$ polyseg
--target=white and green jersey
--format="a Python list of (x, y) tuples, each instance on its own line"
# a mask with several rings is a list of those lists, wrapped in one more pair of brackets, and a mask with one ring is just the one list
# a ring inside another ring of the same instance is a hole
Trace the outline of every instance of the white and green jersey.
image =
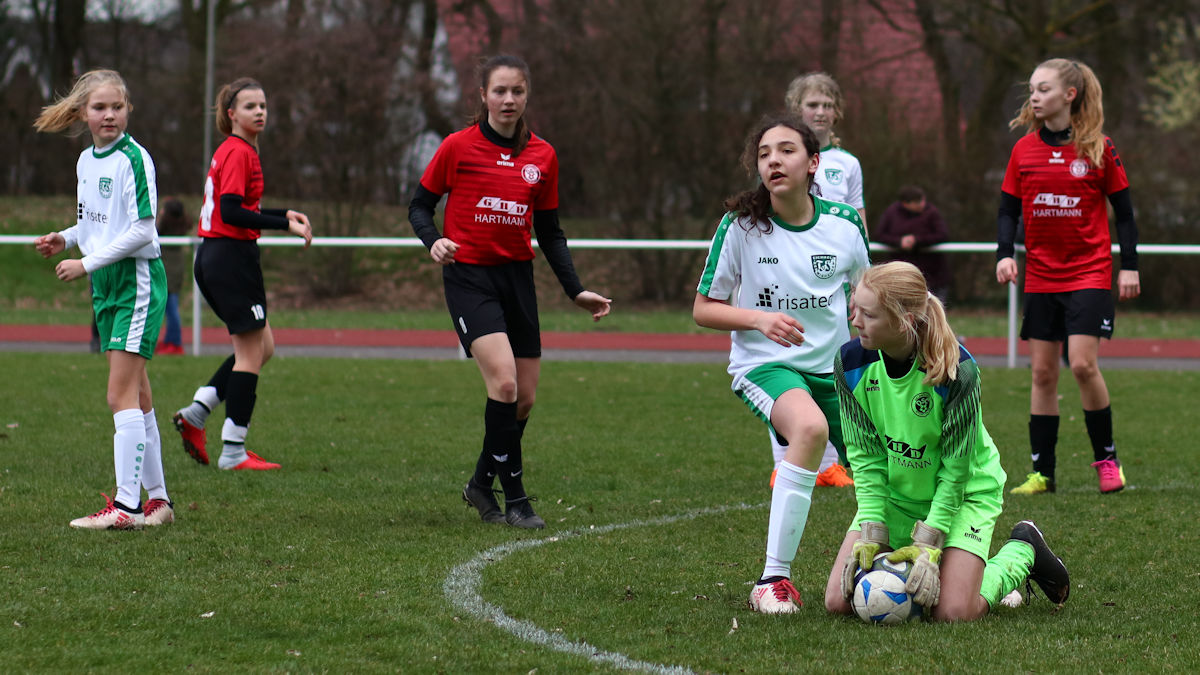
[(784, 348), (756, 330), (733, 331), (729, 370), (734, 379), (734, 390), (739, 389), (740, 378), (758, 366), (770, 363), (787, 364), (804, 373), (831, 374), (836, 350), (849, 339), (848, 307), (852, 284), (869, 264), (868, 248), (861, 220), (855, 210), (814, 197), (814, 218), (806, 224), (792, 225), (772, 216), (769, 233), (763, 233), (767, 223), (754, 223), (727, 212), (714, 236), (697, 291), (704, 296), (742, 308), (790, 314), (804, 327), (804, 344)]
[(155, 167), (149, 153), (128, 134), (123, 134), (117, 141), (103, 148), (89, 147), (82, 152), (77, 163), (77, 224), (62, 232), (68, 248), (77, 245), (84, 256), (82, 263), (88, 273), (124, 258), (154, 259), (160, 257), (161, 250), (155, 225), (157, 198)]
[(903, 376), (891, 378), (880, 351), (864, 349), (857, 338), (840, 348), (835, 365), (835, 386), (838, 392), (843, 438), (854, 477), (858, 509), (854, 522), (886, 522), (889, 509), (901, 512), (910, 519), (921, 519), (931, 526), (947, 533), (966, 496), (991, 491), (1000, 499), (1006, 478), (996, 447), (983, 424), (980, 403), (980, 382), (977, 362), (961, 345), (956, 378), (943, 386), (924, 385), (925, 372), (914, 362)]
[(830, 145), (819, 150), (819, 165), (813, 181), (820, 187), (822, 198), (828, 201), (846, 203), (860, 210), (864, 208), (863, 183), (862, 170), (858, 159), (843, 149)]

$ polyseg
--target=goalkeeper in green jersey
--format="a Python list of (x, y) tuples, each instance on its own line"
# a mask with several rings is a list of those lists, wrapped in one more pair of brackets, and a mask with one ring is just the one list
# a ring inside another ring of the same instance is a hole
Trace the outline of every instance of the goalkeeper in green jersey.
[(1009, 539), (992, 558), (988, 556), (993, 530), (1002, 510), (1005, 476), (996, 447), (982, 423), (979, 369), (974, 359), (956, 340), (940, 301), (928, 291), (922, 272), (909, 263), (895, 262), (868, 268), (854, 291), (853, 325), (860, 337), (845, 344), (836, 357), (834, 374), (848, 459), (854, 474), (858, 508), (830, 574), (824, 599), (828, 612), (848, 615), (857, 572), (870, 568), (876, 553), (890, 551), (889, 560), (913, 562), (906, 590), (937, 621), (975, 620), (1027, 580), (1036, 583), (1049, 600), (1060, 606), (1069, 595), (1069, 572), (1031, 521), (1017, 522)]

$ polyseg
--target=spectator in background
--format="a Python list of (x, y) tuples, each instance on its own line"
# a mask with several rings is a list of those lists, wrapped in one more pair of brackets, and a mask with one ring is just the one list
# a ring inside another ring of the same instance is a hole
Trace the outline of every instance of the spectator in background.
[[(167, 355), (182, 355), (184, 351), (182, 345), (181, 321), (179, 311), (179, 294), (183, 283), (184, 267), (183, 246), (163, 246), (161, 256), (165, 267), (168, 293), (165, 312), (166, 324), (166, 331), (163, 341), (157, 349), (157, 353)], [(157, 228), (159, 236), (179, 236), (189, 234), (190, 224), (185, 215), (183, 203), (177, 198), (172, 197), (165, 201), (157, 223)]]
[(944, 304), (947, 300), (950, 283), (950, 271), (944, 254), (926, 251), (927, 247), (947, 241), (949, 237), (948, 229), (938, 209), (927, 202), (925, 193), (920, 187), (909, 185), (901, 188), (898, 194), (898, 200), (885, 210), (875, 230), (875, 240), (899, 249), (892, 257), (896, 260), (914, 264), (923, 274), (930, 289)]

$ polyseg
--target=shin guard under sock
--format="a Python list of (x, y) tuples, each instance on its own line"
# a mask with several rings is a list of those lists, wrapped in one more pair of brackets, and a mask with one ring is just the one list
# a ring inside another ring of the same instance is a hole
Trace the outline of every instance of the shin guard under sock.
[(1100, 461), (1108, 459), (1116, 459), (1115, 443), (1113, 437), (1113, 427), (1111, 405), (1102, 409), (1093, 411), (1084, 410), (1085, 423), (1094, 454), (1094, 461)]
[(503, 489), (506, 500), (511, 501), (525, 497), (522, 478), (521, 446), (518, 440), (519, 426), (516, 418), (517, 404), (501, 402), (488, 398), (485, 408), (485, 427), (484, 450), (490, 457)]
[(779, 463), (771, 502), (766, 553), (766, 562), (762, 578), (778, 576), (791, 578), (790, 566), (796, 555), (799, 542), (802, 538), (809, 512), (816, 479), (816, 473), (794, 465), (784, 460)]
[(1029, 431), (1032, 463), (1034, 471), (1038, 472), (1050, 480), (1054, 480), (1056, 465), (1056, 447), (1060, 417), (1056, 415), (1038, 415), (1030, 414)]

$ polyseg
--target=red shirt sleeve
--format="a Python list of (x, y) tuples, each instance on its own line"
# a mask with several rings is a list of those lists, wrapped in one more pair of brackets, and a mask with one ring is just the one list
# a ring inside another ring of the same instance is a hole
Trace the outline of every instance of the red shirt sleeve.
[(558, 175), (559, 171), (557, 153), (551, 150), (546, 173), (544, 177), (544, 183), (539, 190), (533, 207), (535, 211), (558, 209)]
[(1111, 139), (1106, 136), (1104, 155), (1104, 194), (1109, 195), (1129, 187), (1127, 176), (1121, 160)]
[(1022, 142), (1018, 141), (1011, 152), (1002, 184), (1002, 191), (1018, 198), (1022, 200), (1020, 170), (1018, 158), (1020, 149)]
[(426, 190), (437, 195), (443, 195), (450, 191), (453, 183), (452, 178), (455, 172), (457, 154), (455, 151), (457, 135), (450, 135), (439, 146), (434, 156), (423, 173), (420, 183)]

